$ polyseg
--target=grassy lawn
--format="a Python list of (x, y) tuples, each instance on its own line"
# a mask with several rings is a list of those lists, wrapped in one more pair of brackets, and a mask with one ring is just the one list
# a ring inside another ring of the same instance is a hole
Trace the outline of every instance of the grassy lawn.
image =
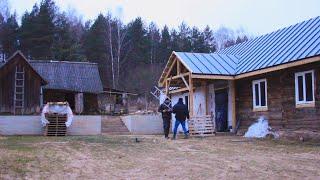
[(6, 137), (0, 136), (0, 179), (108, 179), (216, 179), (220, 178), (227, 179), (264, 179), (268, 178), (275, 179), (301, 179), (305, 178), (316, 179), (320, 178), (320, 144), (311, 144), (266, 140), (247, 140), (241, 137), (218, 137), (181, 139), (175, 141), (165, 140), (159, 136), (138, 136), (141, 142), (135, 142), (135, 136), (80, 136), (51, 138), (38, 136), (14, 136)]

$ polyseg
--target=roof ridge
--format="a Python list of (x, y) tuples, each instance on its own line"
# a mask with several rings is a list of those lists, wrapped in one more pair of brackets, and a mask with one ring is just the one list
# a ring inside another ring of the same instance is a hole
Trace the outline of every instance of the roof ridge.
[(96, 65), (99, 63), (89, 62), (73, 61), (65, 61), (49, 60), (29, 60), (29, 62), (34, 63), (59, 63), (74, 64), (83, 64), (92, 65)]
[(242, 42), (231, 46), (225, 48), (218, 51), (216, 52), (222, 53), (220, 52), (226, 51), (237, 46), (243, 45), (243, 44), (251, 42), (255, 40), (264, 36), (270, 35), (271, 34), (285, 29), (290, 27), (295, 26), (299, 24), (301, 24), (307, 21), (310, 21), (315, 19), (320, 18), (320, 16), (315, 16), (317, 17), (310, 18), (299, 22), (294, 24), (292, 24), (288, 26), (282, 27), (271, 32), (257, 36), (258, 37), (254, 37), (254, 38), (247, 41)]

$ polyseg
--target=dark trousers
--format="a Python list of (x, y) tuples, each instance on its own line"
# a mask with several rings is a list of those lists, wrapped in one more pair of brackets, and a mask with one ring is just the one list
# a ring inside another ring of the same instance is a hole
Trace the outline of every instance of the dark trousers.
[(168, 137), (170, 128), (171, 118), (165, 118), (164, 116), (163, 121), (163, 128), (165, 137)]

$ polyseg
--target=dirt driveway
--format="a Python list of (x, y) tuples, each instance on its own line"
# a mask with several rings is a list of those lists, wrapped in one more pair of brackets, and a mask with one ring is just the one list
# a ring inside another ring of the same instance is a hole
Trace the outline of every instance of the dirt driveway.
[(13, 137), (0, 137), (0, 179), (125, 179), (240, 179), (305, 179), (320, 179), (320, 144), (306, 144), (274, 141), (270, 140), (247, 140), (240, 137), (227, 137), (193, 138), (186, 140), (165, 140), (159, 136), (139, 136), (137, 143), (134, 136), (111, 136), (69, 137), (55, 138), (24, 136), (17, 136)]

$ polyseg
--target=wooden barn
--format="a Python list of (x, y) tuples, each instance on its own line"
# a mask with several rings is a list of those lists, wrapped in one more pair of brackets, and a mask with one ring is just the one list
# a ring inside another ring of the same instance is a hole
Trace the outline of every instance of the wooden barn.
[(217, 131), (226, 131), (238, 129), (246, 129), (261, 116), (265, 117), (273, 128), (280, 129), (297, 129), (320, 130), (320, 16), (312, 19), (290, 26), (214, 53), (199, 53), (173, 52), (159, 80), (159, 86), (164, 88), (174, 105), (179, 97), (183, 98), (189, 106), (190, 113), (192, 117), (207, 116), (214, 117)]
[(103, 91), (102, 84), (100, 78), (97, 64), (85, 62), (69, 62), (57, 61), (27, 60), (20, 51), (18, 51), (4, 62), (0, 64), (0, 114), (38, 114), (44, 103), (48, 102), (67, 101), (75, 112), (80, 113), (89, 113), (98, 112), (98, 94)]
[(7, 59), (6, 63), (4, 62), (0, 62), (0, 113), (5, 114), (13, 114), (20, 113), (18, 114), (27, 113), (25, 114), (40, 113), (40, 95), (41, 87), (47, 84), (47, 81), (34, 69), (21, 52), (16, 52), (14, 55)]

